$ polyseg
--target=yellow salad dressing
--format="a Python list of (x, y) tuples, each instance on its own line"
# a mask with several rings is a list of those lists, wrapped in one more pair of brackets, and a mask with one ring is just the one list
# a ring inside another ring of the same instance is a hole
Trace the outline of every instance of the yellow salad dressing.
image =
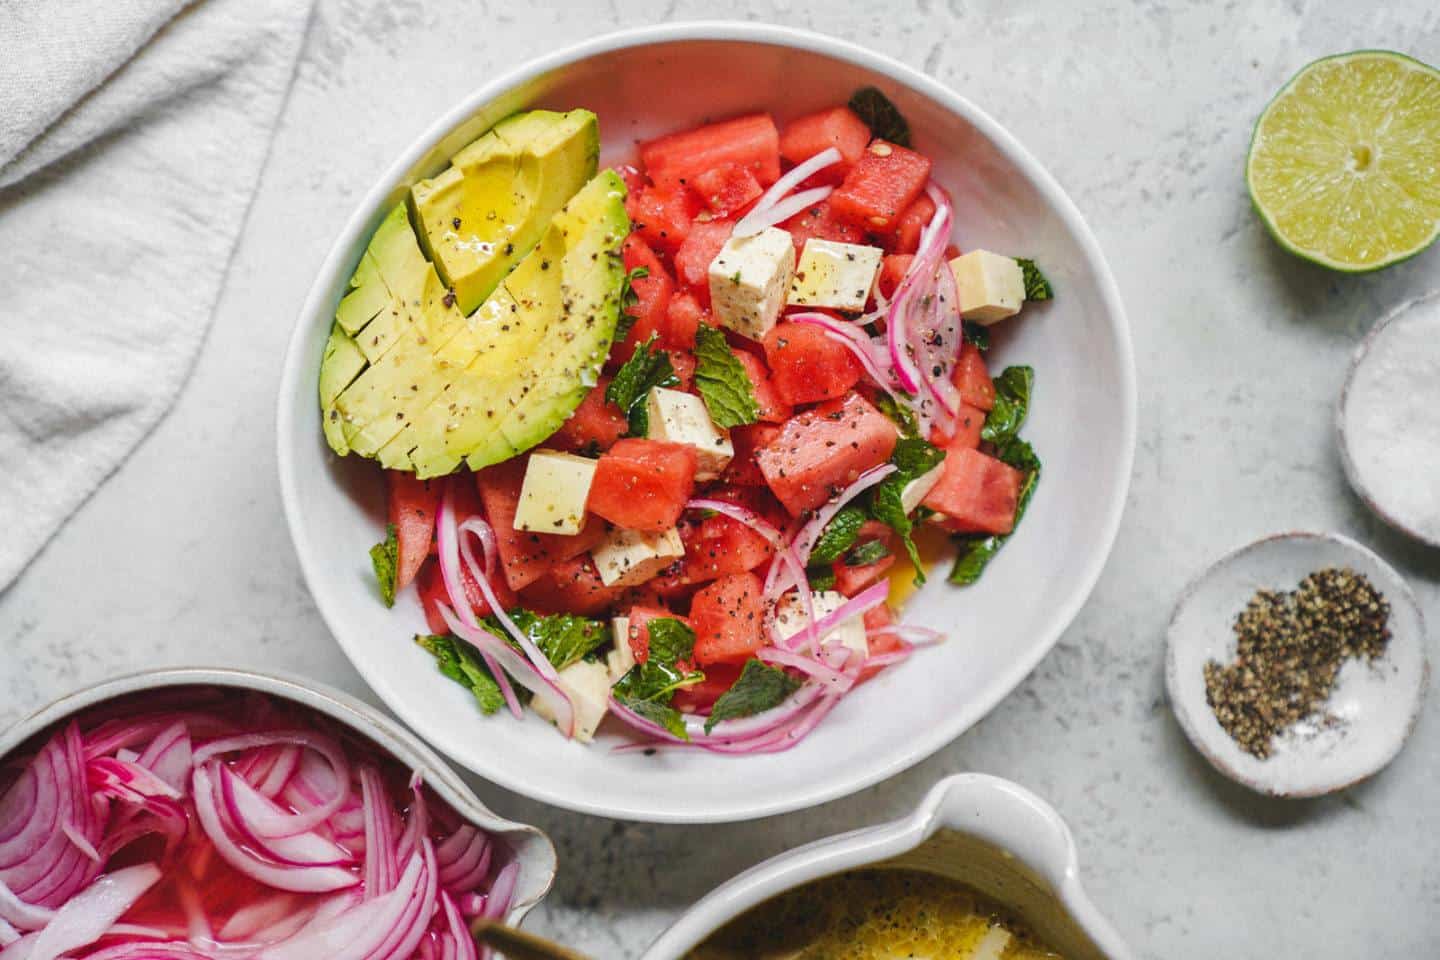
[(780, 895), (733, 920), (689, 954), (687, 960), (955, 960), (1063, 960), (1036, 942), (1022, 927), (967, 886), (927, 872), (897, 869), (869, 869), (828, 877)]

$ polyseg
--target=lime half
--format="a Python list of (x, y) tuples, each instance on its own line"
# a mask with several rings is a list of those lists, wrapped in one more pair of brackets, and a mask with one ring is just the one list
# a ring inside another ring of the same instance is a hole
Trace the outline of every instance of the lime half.
[(1338, 271), (1361, 272), (1383, 268), (1420, 252), (1440, 234), (1440, 72), (1403, 54), (1381, 51), (1359, 51), (1321, 59), (1303, 68), (1274, 98), (1257, 122), (1247, 161), (1247, 182), (1255, 206), (1277, 240), (1291, 252)]

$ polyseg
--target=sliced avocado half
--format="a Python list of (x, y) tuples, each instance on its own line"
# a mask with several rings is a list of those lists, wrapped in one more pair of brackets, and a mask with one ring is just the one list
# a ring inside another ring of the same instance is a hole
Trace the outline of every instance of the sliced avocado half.
[(517, 114), (505, 119), (453, 157), (451, 166), (439, 176), (414, 184), (409, 195), (422, 244), (463, 314), (472, 313), (492, 292), (508, 271), (535, 246), (552, 217), (597, 171), (599, 150), (598, 121), (591, 111), (575, 110), (564, 113), (538, 110)]
[[(474, 469), (502, 461), (542, 441), (561, 425), (596, 382), (618, 323), (624, 272), (620, 248), (631, 227), (624, 208), (625, 186), (617, 174), (607, 170), (592, 179), (551, 218), (532, 248), (473, 314), (465, 316), (431, 264), (422, 256), (412, 230), (408, 248), (388, 218), (377, 233), (343, 302), (321, 367), (321, 397), (327, 438), (337, 453), (353, 452), (426, 478), (452, 472), (464, 460)], [(366, 349), (373, 326), (381, 323), (385, 341), (373, 356)], [(388, 250), (376, 249), (384, 231)], [(354, 319), (372, 311), (360, 326)]]

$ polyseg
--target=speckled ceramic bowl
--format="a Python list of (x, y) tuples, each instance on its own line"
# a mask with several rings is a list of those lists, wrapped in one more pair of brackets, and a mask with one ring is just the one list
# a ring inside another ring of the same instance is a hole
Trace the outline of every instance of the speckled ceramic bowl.
[[(1260, 793), (1282, 797), (1310, 797), (1342, 789), (1378, 772), (1397, 755), (1417, 719), (1429, 676), (1424, 617), (1412, 591), (1395, 569), (1366, 547), (1336, 534), (1286, 533), (1260, 540), (1220, 559), (1185, 590), (1172, 617), (1167, 636), (1166, 684), (1174, 714), (1193, 745), (1224, 775)], [(1300, 725), (1276, 738), (1272, 755), (1262, 760), (1242, 750), (1220, 725), (1207, 701), (1202, 668), (1211, 660), (1229, 664), (1235, 657), (1234, 619), (1258, 589), (1293, 590), (1308, 573), (1328, 567), (1349, 567), (1365, 575), (1390, 603), (1392, 636), (1385, 655), (1370, 665), (1351, 660), (1342, 667), (1327, 709), (1338, 722)]]
[[(808, 807), (886, 779), (932, 753), (974, 724), (1020, 683), (1054, 644), (1085, 602), (1109, 554), (1124, 506), (1135, 442), (1135, 387), (1131, 341), (1119, 295), (1103, 256), (1076, 208), (1039, 162), (983, 110), (921, 72), (856, 46), (816, 34), (759, 24), (685, 23), (616, 33), (534, 61), (482, 85), (437, 121), (382, 174), (346, 224), (317, 274), (291, 340), (279, 392), (277, 452), (283, 502), (298, 557), (318, 608), (348, 656), (379, 696), (422, 736), (479, 775), (550, 804), (622, 819), (691, 822), (739, 820)], [(1022, 525), (976, 586), (961, 591), (936, 576), (906, 607), (906, 620), (945, 630), (951, 640), (885, 672), (846, 698), (807, 740), (786, 753), (738, 757), (701, 753), (617, 753), (611, 748), (632, 739), (616, 722), (606, 723), (592, 746), (567, 741), (537, 715), (481, 717), (466, 690), (440, 676), (432, 659), (409, 640), (425, 623), (413, 592), (387, 610), (378, 601), (367, 550), (384, 535), (382, 473), (372, 461), (334, 457), (321, 435), (317, 375), (335, 306), (374, 227), (413, 182), (443, 169), (451, 154), (506, 115), (524, 108), (590, 108), (599, 115), (603, 165), (633, 161), (636, 141), (726, 115), (770, 109), (779, 121), (846, 100), (862, 85), (879, 85), (908, 117), (918, 147), (934, 160), (935, 179), (954, 194), (958, 243), (1037, 257), (1056, 289), (1056, 299), (997, 329), (993, 362), (1033, 364), (1038, 378), (1025, 434), (1045, 462), (1045, 474)]]
[(1130, 960), (1134, 956), (1086, 894), (1080, 882), (1077, 850), (1070, 830), (1053, 808), (1015, 783), (980, 774), (960, 774), (937, 783), (914, 813), (900, 820), (817, 841), (768, 860), (730, 880), (694, 905), (648, 949), (640, 960), (678, 960), (726, 923), (769, 899), (817, 879), (858, 868), (909, 868), (934, 873), (967, 885), (1014, 912), (1040, 940), (1069, 960)]
[(550, 889), (556, 872), (556, 854), (550, 839), (537, 828), (501, 818), (491, 812), (437, 755), (403, 728), (370, 706), (343, 692), (312, 682), (223, 668), (188, 668), (151, 671), (114, 679), (68, 694), (26, 718), (0, 736), (0, 760), (33, 737), (48, 730), (77, 713), (122, 696), (185, 686), (211, 686), (254, 691), (294, 702), (323, 713), (367, 739), (409, 769), (419, 772), (429, 787), (468, 822), (503, 839), (520, 864), (514, 903), (506, 921), (517, 925)]

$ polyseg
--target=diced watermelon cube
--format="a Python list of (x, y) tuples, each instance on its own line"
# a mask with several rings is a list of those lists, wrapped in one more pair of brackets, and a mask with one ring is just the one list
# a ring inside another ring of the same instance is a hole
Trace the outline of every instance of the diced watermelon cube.
[(966, 342), (962, 347), (952, 379), (964, 403), (987, 412), (994, 407), (996, 393), (982, 353), (976, 345)]
[(761, 473), (756, 457), (756, 452), (770, 443), (781, 434), (781, 426), (764, 422), (755, 424), (739, 426), (731, 429), (731, 438), (734, 449), (734, 456), (722, 477), (727, 483), (759, 487), (766, 485), (765, 476)]
[(702, 305), (709, 306), (708, 268), (710, 264), (720, 252), (731, 234), (734, 224), (732, 220), (719, 219), (693, 224), (688, 236), (675, 255), (674, 262), (677, 280), (691, 290)]
[[(455, 606), (451, 601), (436, 557), (429, 557), (421, 569), (415, 583), (427, 624), (432, 633), (446, 634), (451, 631), (439, 610), (439, 604), (443, 603), (454, 611)], [(470, 574), (467, 567), (462, 562), (461, 579), (467, 600), (477, 616), (484, 616), (492, 611), (478, 584)], [(491, 584), (498, 601), (507, 609), (516, 605), (516, 596), (501, 577)]]
[(786, 161), (797, 165), (831, 147), (837, 148), (843, 157), (841, 161), (817, 175), (814, 182), (838, 183), (861, 156), (870, 139), (870, 132), (866, 124), (847, 107), (842, 106), (824, 110), (798, 118), (788, 123), (780, 136), (779, 145), (780, 154)]
[(758, 576), (750, 571), (722, 577), (696, 593), (692, 601), (690, 619), (696, 631), (695, 658), (700, 665), (719, 663), (741, 663), (752, 656), (763, 644), (764, 631), (763, 586)]
[(677, 250), (690, 230), (693, 218), (700, 208), (699, 198), (685, 186), (670, 189), (646, 188), (627, 196), (626, 207), (634, 230), (649, 246), (671, 253)]
[(1020, 488), (1023, 478), (1020, 471), (989, 455), (970, 449), (948, 449), (944, 461), (941, 479), (921, 503), (937, 513), (931, 522), (951, 532), (1005, 534), (1013, 529)]
[(707, 666), (704, 671), (705, 681), (677, 689), (672, 703), (675, 708), (683, 712), (695, 713), (709, 710), (720, 697), (733, 686), (743, 668), (743, 664), (716, 663)]
[(577, 536), (538, 533), (514, 529), (514, 518), (529, 457), (522, 456), (484, 469), (475, 475), (476, 486), (484, 506), (484, 514), (494, 532), (504, 580), (512, 590), (518, 591), (537, 580), (556, 563), (586, 552), (599, 543), (605, 534), (604, 525), (591, 519)]
[(388, 522), (396, 527), (398, 551), (395, 586), (396, 594), (413, 582), (430, 551), (443, 481), (419, 480), (413, 474), (401, 471), (387, 470), (385, 474), (387, 486)]
[(774, 553), (774, 547), (765, 537), (732, 518), (719, 514), (707, 517), (681, 534), (685, 544), (685, 556), (677, 576), (684, 583), (697, 583), (713, 580), (726, 575), (752, 570), (765, 564)]
[(588, 392), (575, 411), (547, 441), (545, 446), (593, 457), (608, 449), (628, 431), (628, 420), (618, 407), (606, 401), (605, 392), (612, 378), (602, 373), (595, 387)]
[(605, 585), (588, 553), (560, 561), (546, 571), (545, 575), (520, 592), (520, 599), (526, 608), (545, 613), (567, 613), (590, 617), (602, 614), (610, 608), (624, 591), (623, 587)]
[(948, 449), (977, 449), (980, 443), (982, 430), (986, 419), (986, 412), (963, 401), (956, 419), (955, 428), (950, 434), (940, 429), (938, 425), (932, 429), (931, 442), (938, 446)]
[(732, 162), (704, 172), (696, 176), (692, 182), (695, 191), (710, 210), (720, 216), (728, 216), (739, 212), (761, 196), (764, 190), (750, 168)]
[(930, 175), (931, 161), (918, 152), (878, 139), (869, 145), (840, 186), (828, 198), (836, 214), (868, 229), (883, 232), (894, 229), (901, 215), (921, 194)]
[(739, 349), (734, 351), (736, 357), (744, 368), (752, 386), (752, 391), (758, 407), (760, 420), (771, 423), (780, 423), (789, 418), (793, 412), (792, 405), (783, 398), (775, 385), (763, 360), (747, 349)]
[(928, 195), (921, 193), (900, 215), (893, 231), (884, 238), (890, 251), (895, 254), (914, 254), (918, 249), (921, 233), (935, 215), (936, 207)]
[(672, 368), (679, 382), (676, 388), (683, 391), (691, 391), (694, 381), (694, 377), (697, 361), (693, 353), (687, 350), (668, 350)]
[(852, 597), (873, 584), (886, 574), (894, 564), (896, 559), (893, 553), (871, 564), (850, 567), (843, 558), (833, 564), (836, 581), (835, 590), (848, 597)]
[(806, 241), (812, 237), (825, 240), (856, 244), (864, 243), (865, 233), (863, 229), (848, 221), (837, 217), (828, 200), (824, 200), (781, 223), (780, 227), (790, 233), (798, 255), (802, 253)]
[(693, 350), (699, 323), (708, 316), (708, 312), (693, 293), (686, 291), (672, 297), (667, 308), (665, 321), (660, 331), (660, 343), (666, 347), (683, 350)]
[(766, 363), (770, 371), (771, 380), (782, 399), (793, 405), (818, 402), (841, 397), (850, 392), (863, 376), (864, 369), (849, 349), (827, 335), (821, 327), (810, 324), (782, 322), (773, 327), (763, 341)]
[(851, 484), (863, 472), (888, 460), (899, 437), (894, 424), (861, 396), (852, 393), (842, 401), (832, 401), (797, 415), (783, 425), (779, 435), (756, 453), (756, 459), (769, 487), (790, 513), (797, 516), (822, 504)]
[(684, 184), (701, 173), (732, 162), (749, 169), (763, 186), (773, 183), (780, 176), (778, 131), (770, 114), (755, 114), (714, 123), (657, 138), (641, 145), (640, 154), (645, 171), (656, 184), (669, 187)]
[(622, 248), (624, 268), (628, 271), (643, 268), (648, 275), (632, 280), (631, 285), (637, 300), (625, 312), (635, 319), (625, 339), (611, 349), (610, 364), (616, 367), (629, 359), (637, 345), (646, 341), (652, 334), (664, 331), (669, 306), (674, 290), (674, 282), (669, 272), (649, 245), (637, 234), (630, 234)]
[(693, 490), (696, 461), (694, 449), (684, 445), (628, 437), (619, 441), (599, 459), (589, 494), (588, 510), (622, 528), (655, 532), (662, 532), (674, 526)]
[(890, 254), (883, 257), (877, 285), (880, 294), (888, 299), (892, 297), (907, 273), (914, 258), (912, 254)]

